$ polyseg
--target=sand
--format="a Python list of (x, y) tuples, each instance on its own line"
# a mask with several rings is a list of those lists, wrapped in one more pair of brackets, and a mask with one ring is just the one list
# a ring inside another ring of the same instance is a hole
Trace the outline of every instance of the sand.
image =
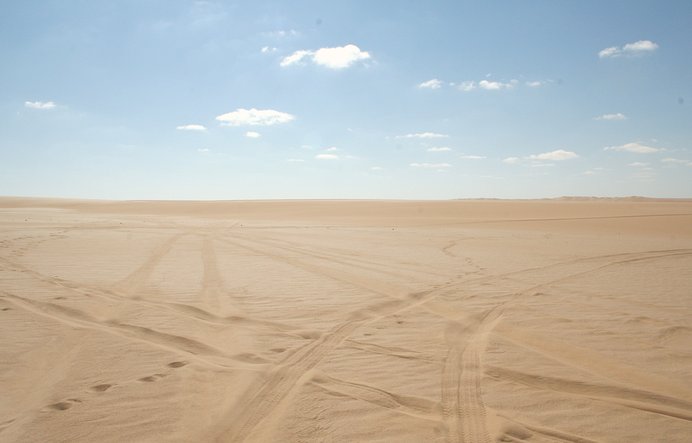
[(91, 442), (125, 441), (174, 442), (240, 441), (313, 442), (347, 441), (430, 442), (553, 441), (690, 442), (692, 429), (692, 201), (619, 200), (467, 201), (421, 202), (371, 201), (142, 202), (123, 202), (4, 198), (0, 200), (0, 442), (52, 441)]

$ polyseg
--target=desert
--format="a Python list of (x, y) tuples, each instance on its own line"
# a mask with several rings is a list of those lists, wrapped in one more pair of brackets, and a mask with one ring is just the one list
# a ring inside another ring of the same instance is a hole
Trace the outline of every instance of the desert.
[(0, 201), (0, 440), (6, 442), (46, 441), (247, 442), (406, 441), (416, 442), (689, 441), (692, 423), (692, 200), (612, 199), (394, 201), (342, 200), (222, 201), (105, 201), (4, 197)]

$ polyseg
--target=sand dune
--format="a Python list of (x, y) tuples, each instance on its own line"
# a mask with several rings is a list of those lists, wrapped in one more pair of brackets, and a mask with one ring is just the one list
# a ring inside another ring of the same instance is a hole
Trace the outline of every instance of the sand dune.
[(0, 441), (196, 441), (406, 441), (417, 442), (568, 441), (572, 442), (691, 441), (692, 417), (692, 201), (631, 199), (618, 200), (462, 201), (430, 202), (362, 201), (126, 202), (1, 198), (0, 213)]

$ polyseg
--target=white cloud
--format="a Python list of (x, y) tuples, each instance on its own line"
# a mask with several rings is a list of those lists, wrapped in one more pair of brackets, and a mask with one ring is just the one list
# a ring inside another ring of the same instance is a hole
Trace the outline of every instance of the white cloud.
[(302, 162), (306, 161), (304, 159), (294, 158), (290, 158), (285, 161), (290, 162)]
[(315, 51), (309, 50), (299, 50), (283, 58), (280, 63), (280, 66), (285, 67), (298, 64), (306, 58), (312, 61), (314, 64), (332, 69), (343, 69), (349, 67), (359, 61), (366, 60), (371, 58), (370, 54), (366, 51), (362, 51), (358, 46), (351, 44), (339, 47), (329, 47), (321, 48)]
[(429, 169), (441, 169), (450, 168), (452, 165), (448, 163), (410, 163), (410, 167)]
[(299, 35), (299, 31), (292, 29), (288, 29), (290, 30), (279, 30), (267, 32), (263, 34), (268, 37), (278, 38), (282, 38), (291, 36), (295, 36)]
[(177, 130), (188, 131), (205, 131), (208, 129), (204, 126), (199, 124), (188, 124), (186, 125), (181, 125), (176, 127)]
[(665, 158), (661, 159), (661, 162), (671, 164), (680, 164), (685, 165), (692, 166), (692, 161), (688, 160), (673, 158)]
[(198, 147), (197, 152), (202, 153), (209, 153), (210, 151), (210, 149), (206, 148), (199, 148)]
[(339, 156), (335, 154), (319, 154), (314, 157), (314, 158), (320, 160), (339, 160)]
[(474, 90), (476, 87), (476, 83), (473, 81), (465, 81), (460, 84), (459, 83), (458, 89), (464, 92), (468, 92)]
[(334, 146), (330, 147), (325, 149), (326, 152), (334, 152), (339, 151), (339, 148), (338, 148)]
[(481, 80), (478, 84), (479, 88), (486, 90), (495, 90), (510, 89), (514, 87), (519, 82), (516, 80), (511, 80), (510, 82), (506, 83), (501, 82), (497, 81)]
[(261, 48), (261, 52), (263, 53), (267, 53), (276, 52), (278, 48), (274, 47), (265, 46)]
[(413, 133), (400, 136), (397, 136), (397, 138), (405, 138), (409, 139), (413, 138), (424, 139), (443, 138), (447, 138), (449, 136), (445, 134), (444, 134), (429, 132), (424, 132), (422, 133)]
[(477, 88), (490, 91), (496, 91), (510, 89), (514, 88), (519, 82), (515, 78), (508, 82), (504, 82), (488, 80), (485, 79), (477, 82), (473, 81), (464, 81), (458, 85), (458, 89), (463, 92), (469, 92), (474, 90)]
[(596, 175), (597, 173), (596, 171), (592, 170), (588, 170), (581, 173), (584, 175)]
[(257, 138), (261, 137), (261, 134), (257, 132), (253, 131), (249, 131), (245, 133), (245, 136), (248, 138)]
[(382, 171), (385, 169), (382, 167), (378, 166), (374, 166), (370, 168), (370, 170), (375, 171)]
[(515, 164), (519, 162), (521, 158), (517, 157), (508, 157), (502, 160), (504, 163), (511, 164)]
[(309, 57), (313, 55), (313, 51), (303, 50), (298, 50), (287, 56), (283, 58), (280, 63), (280, 67), (285, 67), (300, 63), (304, 58)]
[(527, 83), (526, 81), (526, 85), (530, 87), (535, 88), (542, 86), (546, 83), (542, 81), (528, 81)]
[(447, 152), (452, 151), (452, 149), (448, 147), (432, 147), (427, 149), (427, 152)]
[(595, 120), (615, 121), (619, 121), (626, 120), (627, 118), (624, 114), (620, 113), (614, 113), (610, 114), (604, 114), (595, 118)]
[(598, 53), (599, 58), (609, 58), (627, 56), (636, 56), (654, 52), (659, 46), (655, 43), (649, 40), (642, 40), (631, 43), (627, 43), (621, 47), (614, 46), (605, 48)]
[(477, 160), (481, 159), (485, 159), (487, 158), (486, 156), (472, 155), (460, 155), (459, 158), (464, 159)]
[(654, 153), (664, 151), (664, 148), (659, 148), (647, 146), (639, 143), (634, 142), (618, 146), (605, 147), (604, 150), (609, 150), (627, 152), (638, 153), (643, 154)]
[(245, 125), (254, 126), (266, 126), (290, 122), (296, 118), (290, 114), (270, 109), (266, 110), (253, 109), (246, 109), (240, 108), (235, 111), (217, 116), (216, 120), (220, 121), (222, 125), (229, 126), (241, 126)]
[(530, 155), (528, 158), (531, 160), (546, 161), (560, 161), (572, 159), (579, 157), (575, 152), (559, 149), (559, 150), (552, 151), (534, 155)]
[(645, 167), (649, 166), (649, 163), (639, 162), (632, 162), (634, 163), (629, 163), (628, 166), (633, 167)]
[(418, 88), (425, 89), (438, 89), (442, 87), (443, 82), (438, 79), (435, 78), (430, 80), (423, 82), (418, 85)]
[(52, 101), (43, 102), (41, 101), (26, 101), (25, 100), (24, 105), (26, 108), (42, 110), (48, 110), (52, 109), (56, 107), (56, 104)]

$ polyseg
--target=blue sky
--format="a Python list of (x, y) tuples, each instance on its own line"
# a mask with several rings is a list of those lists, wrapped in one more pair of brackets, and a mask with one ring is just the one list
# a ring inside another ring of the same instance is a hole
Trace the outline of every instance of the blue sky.
[(438, 199), (482, 197), (526, 198), (568, 195), (692, 197), (692, 2), (596, 1), (459, 2), (353, 1), (346, 2), (62, 1), (4, 2), (0, 24), (0, 195), (141, 199), (364, 198)]

